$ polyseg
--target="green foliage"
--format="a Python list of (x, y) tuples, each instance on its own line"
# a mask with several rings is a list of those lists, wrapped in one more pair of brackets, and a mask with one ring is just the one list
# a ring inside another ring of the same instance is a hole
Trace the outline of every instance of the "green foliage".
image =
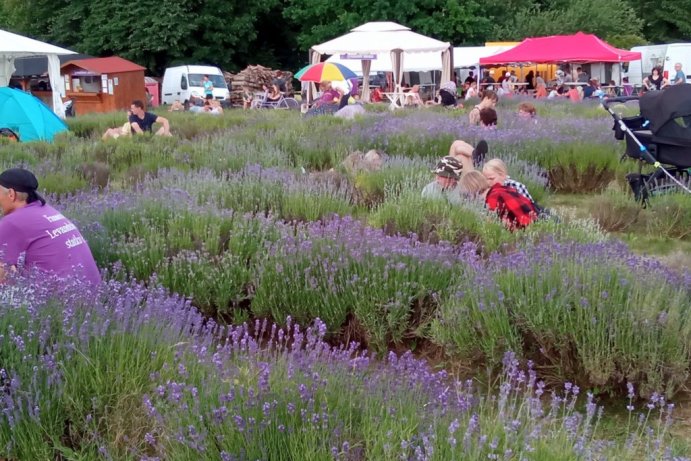
[(333, 4), (325, 0), (289, 0), (249, 1), (199, 0), (188, 2), (143, 0), (138, 2), (119, 0), (108, 2), (34, 0), (30, 2), (15, 0), (0, 0), (0, 24), (10, 30), (95, 55), (120, 55), (146, 66), (156, 74), (172, 63), (200, 62), (218, 65), (231, 71), (251, 64), (262, 64), (294, 69), (305, 63), (307, 50), (313, 45), (334, 38), (367, 21), (396, 21), (422, 34), (457, 44), (479, 45), (487, 41), (504, 40), (521, 40), (528, 36), (584, 31), (594, 33), (616, 46), (627, 48), (648, 42), (684, 41), (691, 33), (691, 21), (686, 13), (691, 9), (691, 0), (660, 0), (656, 2), (579, 0), (546, 2), (538, 0), (473, 0), (460, 3), (452, 0), (436, 0), (425, 2), (406, 1), (400, 2), (355, 0), (345, 8), (333, 8)]
[(687, 41), (691, 35), (691, 20), (688, 13), (691, 9), (691, 0), (659, 0), (653, 3), (633, 0), (629, 0), (630, 5), (643, 20), (643, 31), (647, 39), (654, 43), (660, 43), (682, 41)]
[(484, 252), (489, 253), (516, 241), (516, 236), (506, 231), (503, 225), (491, 214), (482, 209), (481, 205), (469, 202), (459, 205), (453, 205), (443, 199), (429, 199), (421, 197), (420, 190), (407, 190), (397, 197), (390, 198), (376, 208), (370, 216), (369, 222), (372, 226), (382, 228), (391, 235), (407, 235), (412, 234), (422, 241), (434, 243), (444, 240), (459, 243), (470, 241), (479, 243)]
[(551, 188), (559, 192), (578, 193), (587, 193), (603, 190), (614, 178), (619, 164), (617, 155), (611, 146), (606, 145), (582, 143), (574, 144), (555, 143), (548, 141), (530, 142), (525, 158), (537, 163), (548, 171)]
[(497, 25), (497, 36), (504, 39), (521, 40), (526, 37), (574, 33), (580, 31), (592, 33), (604, 39), (613, 36), (629, 35), (640, 36), (642, 22), (637, 16), (634, 10), (628, 5), (626, 0), (614, 0), (606, 2), (595, 0), (580, 0), (568, 1), (561, 0), (552, 2), (547, 6), (536, 3), (518, 12), (514, 16), (510, 22)]
[(160, 73), (170, 64), (176, 62), (200, 62), (218, 65), (226, 69), (236, 69), (235, 63), (249, 60), (258, 34), (256, 27), (257, 16), (272, 10), (278, 1), (228, 1), (210, 0), (190, 2), (144, 0), (137, 2), (126, 0), (117, 0), (109, 2), (93, 2), (82, 0), (66, 2), (18, 2), (7, 0), (3, 4), (3, 11), (13, 12), (7, 20), (19, 31), (67, 45), (87, 54), (100, 55), (118, 55), (144, 65), (154, 72)]
[(640, 203), (635, 202), (630, 194), (613, 191), (609, 191), (601, 195), (593, 198), (589, 205), (589, 210), (594, 219), (598, 221), (603, 228), (609, 232), (631, 233), (648, 236), (682, 240), (691, 240), (691, 198), (688, 194), (674, 193), (652, 197), (647, 207), (643, 208)]
[(458, 43), (459, 41), (476, 42), (482, 41), (486, 36), (485, 31), (489, 28), (490, 22), (482, 13), (482, 3), (474, 0), (461, 3), (451, 0), (436, 0), (425, 2), (406, 1), (400, 2), (356, 0), (348, 4), (347, 8), (334, 10), (331, 4), (322, 0), (310, 0), (306, 1), (288, 0), (283, 14), (285, 18), (297, 24), (310, 24), (310, 27), (303, 27), (296, 39), (303, 51), (314, 45), (336, 37), (368, 21), (393, 21), (407, 26), (420, 33), (432, 36), (438, 39)]

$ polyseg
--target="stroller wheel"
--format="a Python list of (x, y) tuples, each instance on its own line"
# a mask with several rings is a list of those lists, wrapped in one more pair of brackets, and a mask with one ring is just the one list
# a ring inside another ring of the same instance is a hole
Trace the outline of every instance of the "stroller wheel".
[[(679, 192), (678, 184), (671, 180), (662, 170), (658, 170), (649, 175), (637, 175), (644, 178), (644, 188), (642, 200), (647, 200), (648, 196), (657, 196)], [(691, 184), (691, 180), (687, 169), (672, 168), (667, 170), (672, 175), (680, 182), (687, 184)], [(636, 175), (627, 175), (633, 190), (634, 186), (629, 177)], [(636, 195), (635, 188), (634, 195)]]

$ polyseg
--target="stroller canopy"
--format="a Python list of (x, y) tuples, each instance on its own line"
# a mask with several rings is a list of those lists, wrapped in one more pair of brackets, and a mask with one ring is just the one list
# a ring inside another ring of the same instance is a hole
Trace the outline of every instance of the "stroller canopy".
[(673, 138), (691, 143), (691, 84), (673, 85), (663, 91), (649, 92), (642, 96), (639, 102), (641, 115), (650, 121), (650, 129), (654, 135), (660, 137)]
[(55, 134), (68, 129), (65, 123), (39, 99), (27, 93), (7, 87), (1, 87), (0, 92), (0, 128), (8, 128), (18, 135), (19, 141), (23, 142), (39, 140), (52, 141)]

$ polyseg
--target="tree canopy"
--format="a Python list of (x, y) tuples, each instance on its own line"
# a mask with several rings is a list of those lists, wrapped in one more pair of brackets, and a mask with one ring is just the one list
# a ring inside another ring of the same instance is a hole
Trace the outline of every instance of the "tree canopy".
[(94, 2), (90, 0), (0, 0), (0, 27), (96, 56), (119, 55), (148, 67), (156, 75), (169, 65), (187, 62), (214, 64), (228, 70), (236, 70), (250, 64), (260, 64), (296, 69), (307, 61), (307, 52), (312, 45), (328, 40), (368, 21), (392, 21), (401, 23), (420, 33), (458, 45), (480, 45), (487, 41), (520, 40), (528, 36), (570, 33), (582, 31), (596, 34), (616, 46), (628, 48), (639, 44), (691, 40), (691, 0), (659, 0), (653, 3), (628, 0), (467, 0), (354, 0), (347, 4), (336, 5), (328, 0), (153, 0)]

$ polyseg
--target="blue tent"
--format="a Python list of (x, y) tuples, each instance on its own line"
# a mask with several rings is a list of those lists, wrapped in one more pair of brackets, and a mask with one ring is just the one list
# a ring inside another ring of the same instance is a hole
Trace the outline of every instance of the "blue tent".
[(0, 87), (0, 128), (9, 128), (17, 134), (21, 142), (41, 140), (46, 141), (52, 141), (55, 134), (68, 130), (66, 124), (56, 115), (39, 99), (25, 92), (7, 87)]

